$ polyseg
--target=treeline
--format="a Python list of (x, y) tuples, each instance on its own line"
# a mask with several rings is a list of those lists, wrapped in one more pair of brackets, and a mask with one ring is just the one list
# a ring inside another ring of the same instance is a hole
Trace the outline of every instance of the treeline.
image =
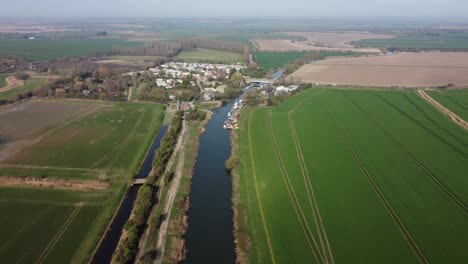
[(246, 53), (247, 47), (246, 49), (246, 44), (240, 42), (203, 38), (185, 38), (183, 39), (178, 39), (174, 42), (153, 41), (150, 43), (143, 46), (135, 47), (112, 47), (111, 55), (143, 56), (150, 56), (173, 57), (183, 50), (191, 50), (199, 48), (219, 50), (237, 53)]
[(135, 47), (114, 47), (112, 50), (112, 55), (118, 55), (139, 56), (155, 56), (168, 57), (172, 57), (178, 54), (181, 50), (181, 43), (171, 42), (152, 41), (152, 42), (143, 46)]
[(188, 50), (199, 48), (218, 50), (226, 51), (230, 52), (239, 53), (244, 53), (246, 46), (244, 43), (235, 41), (219, 40), (215, 39), (203, 38), (186, 38), (182, 39), (178, 39), (176, 42), (181, 45), (181, 49)]
[(131, 218), (125, 223), (124, 230), (125, 237), (120, 241), (118, 246), (113, 255), (112, 262), (115, 263), (133, 263), (138, 252), (139, 241), (146, 227), (147, 220), (155, 203), (157, 203), (158, 185), (158, 181), (164, 174), (166, 170), (166, 167), (173, 152), (182, 126), (182, 117), (183, 113), (178, 111), (173, 118), (169, 128), (162, 140), (160, 146), (156, 152), (153, 164), (153, 171), (148, 177), (146, 183), (139, 189), (132, 213)]

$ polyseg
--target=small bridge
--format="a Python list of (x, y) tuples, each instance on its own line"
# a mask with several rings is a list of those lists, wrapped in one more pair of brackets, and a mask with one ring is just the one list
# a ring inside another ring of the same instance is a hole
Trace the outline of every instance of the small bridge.
[(263, 83), (272, 84), (273, 82), (272, 80), (264, 79), (246, 79), (246, 82), (250, 84), (251, 83)]
[(142, 185), (146, 183), (146, 178), (143, 178), (139, 179), (135, 179), (133, 183), (131, 184), (134, 185)]

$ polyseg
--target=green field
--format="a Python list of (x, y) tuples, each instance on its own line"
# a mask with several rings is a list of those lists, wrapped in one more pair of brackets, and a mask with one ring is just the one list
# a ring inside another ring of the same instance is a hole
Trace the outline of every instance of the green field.
[(8, 74), (0, 74), (0, 88), (4, 87), (6, 85), (6, 81), (5, 80), (8, 76)]
[[(314, 52), (300, 51), (289, 51), (285, 52), (265, 51), (256, 51), (255, 54), (255, 59), (258, 65), (264, 69), (269, 70), (276, 69), (286, 64), (290, 63), (307, 55)], [(320, 51), (319, 53), (322, 57), (345, 56), (352, 56), (357, 53), (351, 52), (332, 52)]]
[(232, 64), (239, 63), (243, 63), (243, 56), (242, 54), (216, 50), (204, 49), (197, 49), (192, 51), (183, 51), (178, 54), (174, 59), (177, 61), (192, 62), (199, 62), (220, 63)]
[[(102, 235), (125, 191), (127, 184), (136, 173), (163, 119), (164, 106), (150, 103), (99, 103), (73, 100), (65, 101), (66, 110), (62, 100), (26, 105), (16, 105), (2, 113), (0, 128), (9, 132), (14, 144), (18, 142), (35, 142), (27, 147), (20, 148), (9, 157), (0, 161), (0, 177), (32, 177), (52, 181), (78, 181), (109, 182), (111, 187), (100, 190), (90, 190), (60, 189), (34, 188), (26, 186), (0, 187), (0, 214), (5, 217), (0, 218), (0, 259), (7, 263), (39, 261), (51, 263), (87, 262)], [(29, 110), (43, 113), (40, 108), (46, 109), (51, 113), (36, 116), (43, 121), (35, 123), (30, 121)], [(55, 109), (63, 108), (63, 112), (71, 111), (73, 105), (77, 105), (74, 113), (62, 116), (62, 122), (52, 116), (62, 114)], [(24, 122), (15, 121), (14, 128), (8, 128), (8, 118), (13, 119), (23, 118)], [(0, 146), (0, 155), (5, 150), (6, 146)], [(32, 130), (30, 134), (19, 130)]]
[(435, 49), (454, 50), (461, 49), (465, 50), (468, 49), (468, 33), (457, 32), (455, 33), (442, 33), (438, 35), (433, 35), (415, 34), (398, 36), (394, 38), (388, 39), (369, 39), (365, 40), (353, 41), (351, 44), (355, 46), (366, 47), (370, 47), (383, 48), (388, 47), (416, 49)]
[(427, 91), (430, 96), (450, 110), (462, 118), (466, 121), (468, 120), (468, 90), (463, 89), (461, 90), (455, 90)]
[(468, 257), (466, 246), (468, 242), (468, 180), (464, 175), (468, 168), (468, 134), (411, 91), (345, 90), (333, 90), (311, 89), (292, 97), (276, 108), (254, 108), (244, 110), (241, 117), (241, 128), (239, 132), (239, 152), (240, 164), (237, 170), (240, 186), (240, 212), (245, 215), (246, 233), (250, 240), (248, 257), (252, 263), (418, 263), (463, 263)]
[[(29, 91), (33, 91), (42, 87), (47, 81), (47, 79), (43, 78), (36, 78), (33, 76), (26, 80), (24, 85), (18, 87), (7, 91), (5, 92), (0, 93), (0, 100), (15, 100), (17, 96)], [(2, 87), (1, 84), (0, 87)]]
[(33, 40), (21, 39), (0, 39), (0, 54), (18, 56), (22, 56), (31, 61), (53, 60), (64, 57), (95, 56), (97, 53), (102, 52), (110, 51), (113, 46), (139, 46), (144, 44), (140, 42), (133, 42), (122, 39), (102, 38), (82, 38), (78, 39), (37, 39)]

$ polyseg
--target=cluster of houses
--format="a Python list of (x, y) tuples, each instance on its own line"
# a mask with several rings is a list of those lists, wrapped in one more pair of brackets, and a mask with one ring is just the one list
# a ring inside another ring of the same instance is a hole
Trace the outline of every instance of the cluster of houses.
[[(230, 73), (234, 68), (237, 72), (246, 67), (240, 64), (222, 64), (200, 63), (169, 62), (154, 68), (151, 68), (146, 71), (141, 71), (140, 74), (149, 73), (156, 77), (155, 81), (157, 86), (168, 89), (175, 88), (190, 76), (191, 78), (191, 85), (195, 86), (197, 82), (212, 82), (213, 80), (228, 79)], [(136, 75), (136, 72), (130, 72), (129, 75)]]

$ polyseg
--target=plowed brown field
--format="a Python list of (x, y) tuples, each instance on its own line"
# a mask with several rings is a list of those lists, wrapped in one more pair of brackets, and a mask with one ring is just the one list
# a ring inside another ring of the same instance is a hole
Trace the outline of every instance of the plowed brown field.
[(290, 76), (306, 82), (325, 84), (372, 86), (427, 87), (431, 87), (452, 84), (456, 86), (468, 86), (468, 53), (464, 52), (423, 52), (419, 53), (400, 53), (391, 55), (351, 58), (338, 58), (319, 61), (305, 65)]

